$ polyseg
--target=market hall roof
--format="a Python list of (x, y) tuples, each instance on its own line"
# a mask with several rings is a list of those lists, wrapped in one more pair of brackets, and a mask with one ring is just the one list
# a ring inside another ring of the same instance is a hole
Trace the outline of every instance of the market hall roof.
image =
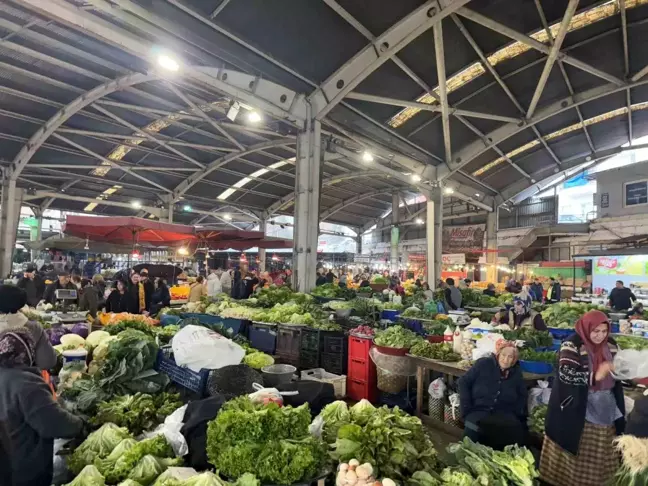
[[(321, 213), (329, 221), (359, 227), (370, 223), (390, 209), (393, 190), (414, 194), (440, 179), (451, 201), (486, 210), (569, 170), (617, 153), (622, 144), (646, 134), (648, 54), (642, 48), (648, 35), (648, 0), (579, 1), (485, 0), (424, 1), (354, 0), (111, 0), (73, 1), (3, 0), (0, 15), (0, 124), (3, 165), (19, 174), (19, 185), (31, 189), (27, 201), (37, 206), (120, 215), (159, 215), (169, 198), (176, 200), (176, 219), (183, 223), (213, 216), (224, 224), (251, 224), (266, 211), (292, 212), (296, 123), (261, 104), (244, 103), (235, 122), (225, 117), (233, 99), (242, 94), (254, 100), (266, 82), (286, 89), (285, 109), (302, 95), (316, 102), (323, 122), (326, 146)], [(167, 54), (172, 63), (175, 55), (182, 64), (176, 76), (166, 76), (152, 68), (152, 58)], [(253, 124), (245, 118), (254, 108), (263, 113), (263, 120)], [(227, 89), (243, 79), (252, 79), (244, 91)], [(362, 151), (371, 150), (375, 161), (363, 164)], [(142, 208), (129, 207), (136, 198)]]

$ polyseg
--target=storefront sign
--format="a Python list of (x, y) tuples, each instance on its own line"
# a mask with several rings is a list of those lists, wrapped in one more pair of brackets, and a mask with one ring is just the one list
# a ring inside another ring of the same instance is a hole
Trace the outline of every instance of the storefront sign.
[(641, 182), (627, 183), (625, 185), (625, 205), (628, 206), (639, 205), (648, 203), (648, 181), (639, 181)]
[(450, 253), (457, 253), (469, 251), (482, 251), (485, 247), (485, 224), (477, 225), (455, 226), (443, 226), (443, 251)]
[(461, 265), (465, 264), (466, 259), (465, 258), (465, 253), (461, 253), (459, 254), (446, 254), (442, 255), (442, 262), (443, 264), (452, 265)]

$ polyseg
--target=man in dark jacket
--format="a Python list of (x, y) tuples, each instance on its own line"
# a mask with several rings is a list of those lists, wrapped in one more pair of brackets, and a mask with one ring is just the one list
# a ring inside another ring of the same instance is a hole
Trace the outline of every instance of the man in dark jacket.
[(27, 300), (27, 305), (34, 308), (40, 301), (42, 296), (39, 292), (38, 284), (35, 279), (36, 277), (36, 268), (32, 265), (28, 265), (22, 277), (18, 282), (17, 286), (26, 292)]
[(145, 292), (145, 298), (146, 310), (150, 312), (151, 306), (151, 302), (153, 294), (155, 291), (155, 286), (153, 282), (149, 278), (149, 274), (148, 269), (145, 268), (140, 271), (140, 282), (143, 284)]
[(550, 277), (550, 284), (549, 288), (547, 292), (547, 301), (550, 303), (555, 303), (560, 302), (561, 298), (561, 285), (554, 277)]
[[(47, 286), (43, 298), (47, 303), (53, 304), (57, 302), (56, 295), (56, 290), (63, 289), (69, 290), (73, 290), (78, 291), (77, 287), (70, 281), (70, 276), (68, 272), (64, 271), (59, 272), (57, 281)], [(78, 303), (78, 296), (76, 301)]]
[(444, 293), (446, 304), (449, 308), (449, 309), (456, 310), (460, 308), (462, 304), (462, 295), (458, 288), (455, 285), (455, 281), (451, 278), (447, 278), (445, 282), (447, 286), (444, 290)]
[(618, 280), (614, 289), (609, 293), (609, 304), (612, 309), (618, 311), (626, 311), (633, 307), (632, 303), (637, 300), (636, 297), (630, 289), (625, 287), (623, 281)]
[(533, 284), (531, 284), (530, 289), (532, 292), (534, 301), (541, 302), (543, 301), (543, 293), (544, 289), (539, 279), (536, 277)]
[(40, 369), (33, 364), (34, 345), (29, 331), (25, 329), (18, 329), (0, 334), (0, 421), (4, 426), (10, 447), (11, 471), (13, 486), (51, 486), (53, 470), (53, 443), (55, 438), (72, 438), (81, 434), (83, 429), (83, 421), (61, 408), (54, 399), (49, 388), (41, 376)]

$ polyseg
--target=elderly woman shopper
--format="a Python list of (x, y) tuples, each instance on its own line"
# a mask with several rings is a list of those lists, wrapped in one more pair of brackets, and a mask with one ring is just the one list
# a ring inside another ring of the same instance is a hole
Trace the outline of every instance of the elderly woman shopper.
[(528, 327), (537, 330), (546, 331), (547, 327), (540, 313), (532, 310), (531, 307), (532, 303), (530, 297), (522, 298), (516, 295), (513, 299), (513, 306), (509, 311), (502, 314), (499, 312), (495, 314), (494, 320), (501, 324), (508, 324), (512, 329), (516, 329), (524, 327)]
[(27, 329), (31, 335), (35, 348), (34, 362), (36, 366), (43, 370), (48, 370), (52, 368), (56, 365), (57, 359), (56, 353), (42, 327), (37, 321), (29, 321), (27, 317), (20, 311), (26, 304), (27, 297), (24, 291), (13, 285), (0, 285), (0, 333), (17, 329)]
[(53, 463), (53, 443), (55, 438), (71, 438), (81, 434), (83, 427), (83, 421), (62, 409), (55, 401), (49, 388), (42, 378), (35, 360), (36, 349), (30, 332), (24, 328), (0, 333), (0, 421), (6, 433), (5, 441), (9, 446), (8, 454), (11, 471), (12, 486), (48, 486), (52, 483)]
[(609, 336), (610, 324), (607, 315), (600, 311), (594, 310), (586, 313), (576, 323), (576, 333), (564, 341), (560, 349), (557, 378), (553, 386), (546, 419), (544, 442), (540, 462), (541, 479), (554, 486), (592, 486), (606, 484), (614, 475), (618, 467), (618, 456), (613, 451), (613, 441), (616, 435), (622, 434), (625, 426), (625, 407), (622, 385), (612, 377), (614, 357), (617, 351), (616, 342)]
[(499, 340), (496, 346), (496, 354), (479, 359), (459, 381), (460, 412), (465, 424), (464, 435), (476, 441), (497, 449), (513, 443), (524, 444), (527, 430), (527, 390), (518, 361), (518, 351), (514, 342)]

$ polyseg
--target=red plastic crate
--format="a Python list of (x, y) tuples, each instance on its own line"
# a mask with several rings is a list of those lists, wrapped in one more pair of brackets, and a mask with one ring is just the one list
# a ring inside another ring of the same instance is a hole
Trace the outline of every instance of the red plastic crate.
[(348, 362), (348, 370), (347, 374), (355, 379), (364, 381), (368, 381), (369, 379), (371, 365), (367, 361), (366, 359), (362, 359), (349, 357)]
[(368, 400), (375, 403), (377, 399), (378, 393), (375, 383), (372, 385), (364, 381), (347, 377), (347, 397), (352, 400), (358, 401), (364, 399)]
[(372, 345), (372, 340), (367, 338), (361, 338), (353, 336), (349, 336), (348, 341), (348, 354), (349, 358), (369, 359), (369, 351)]

